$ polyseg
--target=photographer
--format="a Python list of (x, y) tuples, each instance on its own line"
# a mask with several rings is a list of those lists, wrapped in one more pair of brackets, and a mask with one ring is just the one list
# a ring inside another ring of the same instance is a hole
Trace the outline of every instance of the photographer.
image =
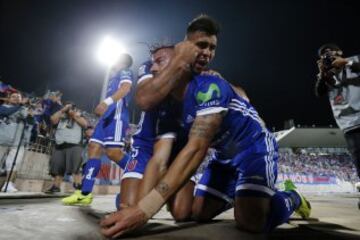
[(360, 177), (360, 61), (359, 63), (360, 55), (344, 58), (342, 50), (336, 44), (325, 44), (318, 50), (319, 60), (317, 61), (319, 70), (318, 79), (316, 85), (315, 92), (317, 96), (321, 96), (328, 94), (334, 117), (339, 127), (344, 133), (345, 138), (347, 142), (348, 149), (351, 154), (356, 167), (358, 176)]
[(69, 103), (53, 114), (51, 116), (51, 122), (55, 127), (55, 147), (50, 164), (50, 173), (54, 178), (52, 187), (45, 192), (50, 193), (60, 192), (60, 186), (64, 176), (64, 174), (72, 174), (73, 178), (73, 185), (75, 189), (81, 189), (81, 176), (80, 169), (82, 162), (81, 153), (82, 155), (83, 129), (86, 129), (88, 124), (85, 118), (81, 116), (80, 110), (76, 109), (74, 104)]
[[(27, 102), (23, 99), (21, 94), (17, 92), (13, 92), (5, 99), (5, 103), (0, 106), (0, 144), (1, 150), (0, 159), (5, 159), (5, 164), (7, 175), (7, 179), (9, 180), (7, 188), (7, 192), (16, 192), (17, 190), (14, 183), (16, 175), (16, 170), (17, 166), (20, 166), (23, 159), (24, 151), (24, 146), (29, 140), (31, 132), (31, 125), (34, 123), (30, 109), (23, 105)], [(15, 156), (17, 156), (14, 168), (12, 173), (10, 173), (13, 164), (15, 160)], [(5, 189), (6, 183), (1, 187), (3, 192)]]

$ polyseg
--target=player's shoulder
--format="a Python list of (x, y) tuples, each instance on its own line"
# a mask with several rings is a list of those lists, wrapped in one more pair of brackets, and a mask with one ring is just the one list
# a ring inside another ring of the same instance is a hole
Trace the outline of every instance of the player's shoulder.
[(129, 68), (124, 68), (126, 69), (122, 69), (120, 72), (120, 74), (125, 75), (132, 75), (133, 74), (131, 69)]
[(193, 85), (193, 89), (195, 92), (202, 91), (204, 92), (213, 91), (221, 93), (222, 92), (226, 92), (230, 90), (230, 84), (225, 80), (217, 76), (209, 75), (198, 75), (194, 77)]
[(144, 62), (140, 65), (139, 70), (139, 76), (141, 72), (142, 74), (146, 69), (150, 69), (152, 65), (152, 61), (150, 60), (148, 60)]
[(128, 68), (120, 70), (117, 74), (117, 78), (118, 77), (120, 81), (125, 80), (133, 80), (133, 73), (131, 69)]
[(152, 77), (152, 75), (150, 71), (152, 65), (152, 61), (150, 60), (148, 60), (141, 64), (138, 70), (138, 83), (147, 78)]
[(202, 74), (194, 76), (194, 79), (196, 83), (196, 85), (201, 86), (206, 86), (211, 84), (215, 84), (221, 86), (226, 86), (230, 84), (225, 80), (222, 78), (218, 76), (212, 75), (200, 75)]

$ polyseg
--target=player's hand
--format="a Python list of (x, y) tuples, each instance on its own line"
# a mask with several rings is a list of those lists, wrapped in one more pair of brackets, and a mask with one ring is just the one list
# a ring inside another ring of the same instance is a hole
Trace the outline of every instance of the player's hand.
[(106, 111), (108, 107), (106, 103), (102, 102), (99, 104), (98, 104), (94, 111), (95, 114), (99, 116), (102, 116)]
[(187, 40), (180, 42), (179, 43), (175, 45), (175, 56), (177, 57), (188, 64), (192, 64), (196, 59), (200, 51), (199, 50), (199, 49), (194, 43)]
[(127, 232), (138, 228), (144, 225), (148, 220), (145, 214), (141, 209), (136, 206), (132, 207), (128, 207), (119, 211), (106, 216), (105, 218), (101, 220), (100, 224), (101, 228), (101, 233), (105, 236), (109, 238), (114, 238), (122, 235)]
[(218, 77), (222, 79), (224, 79), (224, 77), (218, 72), (214, 70), (210, 69), (209, 69), (205, 71), (203, 71), (202, 70), (201, 75), (209, 75)]
[(349, 61), (341, 57), (336, 57), (336, 59), (332, 62), (332, 66), (337, 68), (341, 68), (345, 66), (348, 62)]

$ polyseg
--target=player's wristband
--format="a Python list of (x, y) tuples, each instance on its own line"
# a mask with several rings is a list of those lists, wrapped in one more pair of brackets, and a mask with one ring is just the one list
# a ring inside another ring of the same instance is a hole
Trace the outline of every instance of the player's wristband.
[(106, 98), (103, 102), (108, 106), (114, 103), (114, 99), (113, 101), (112, 97), (107, 97), (109, 98)]
[(149, 219), (157, 213), (161, 208), (165, 202), (165, 200), (162, 196), (157, 190), (153, 189), (151, 192), (138, 202), (138, 206), (145, 214)]

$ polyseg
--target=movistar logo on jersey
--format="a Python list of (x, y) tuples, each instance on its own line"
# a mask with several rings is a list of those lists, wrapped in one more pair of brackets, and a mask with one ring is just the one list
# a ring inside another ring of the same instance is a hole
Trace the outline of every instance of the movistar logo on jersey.
[(220, 89), (217, 84), (213, 83), (212, 82), (209, 86), (207, 91), (205, 92), (199, 91), (196, 96), (196, 99), (198, 103), (203, 103), (207, 102), (212, 99), (214, 92), (218, 98), (221, 96), (221, 92)]

